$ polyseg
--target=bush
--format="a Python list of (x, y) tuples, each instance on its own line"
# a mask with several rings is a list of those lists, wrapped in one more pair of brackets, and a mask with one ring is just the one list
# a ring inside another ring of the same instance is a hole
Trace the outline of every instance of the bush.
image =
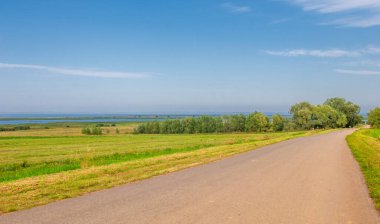
[(16, 126), (14, 127), (0, 127), (0, 131), (11, 131), (26, 130), (30, 130), (30, 126)]
[(98, 127), (90, 128), (87, 127), (82, 129), (82, 134), (91, 135), (102, 135), (102, 129)]
[(379, 107), (372, 109), (368, 114), (368, 124), (372, 126), (370, 127), (376, 128), (380, 128), (380, 107)]
[(279, 114), (276, 114), (272, 116), (272, 127), (273, 131), (279, 132), (284, 130), (285, 122), (285, 118), (283, 117)]

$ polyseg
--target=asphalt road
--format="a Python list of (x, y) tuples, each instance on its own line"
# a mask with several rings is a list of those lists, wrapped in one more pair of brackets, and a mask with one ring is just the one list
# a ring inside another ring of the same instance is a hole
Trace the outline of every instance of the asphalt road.
[(16, 224), (21, 223), (33, 224), (44, 223), (48, 224), (61, 223), (75, 224), (80, 223), (96, 223), (103, 224), (124, 223), (128, 224), (139, 223), (161, 223), (165, 224), (176, 223), (202, 223), (219, 224), (223, 223), (304, 224), (353, 224), (358, 223), (365, 224), (380, 223), (379, 216), (370, 199), (360, 171), (345, 142), (345, 136), (354, 130), (344, 130), (332, 133), (290, 140), (212, 163), (156, 177), (146, 180), (88, 194), (83, 196), (0, 216), (0, 223)]

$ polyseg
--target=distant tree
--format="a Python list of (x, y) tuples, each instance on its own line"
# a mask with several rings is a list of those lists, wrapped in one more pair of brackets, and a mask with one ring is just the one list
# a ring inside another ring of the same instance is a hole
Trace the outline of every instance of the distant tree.
[(88, 135), (102, 135), (102, 129), (98, 127), (90, 128), (87, 127), (82, 129), (82, 133)]
[(191, 134), (196, 132), (196, 122), (194, 118), (190, 117), (189, 117), (182, 120), (182, 124), (184, 133)]
[(183, 133), (183, 128), (181, 124), (181, 121), (177, 119), (176, 120), (172, 120), (171, 123), (171, 133), (174, 134), (179, 134)]
[(248, 115), (246, 123), (246, 131), (251, 132), (259, 132), (268, 131), (270, 127), (270, 121), (268, 117), (264, 114), (260, 112), (255, 112)]
[(293, 119), (285, 119), (284, 127), (284, 131), (293, 131), (297, 130), (297, 126), (293, 121)]
[(216, 131), (216, 126), (214, 118), (211, 116), (202, 116), (197, 119), (197, 132), (202, 133), (212, 133)]
[(335, 109), (339, 112), (343, 113), (346, 117), (347, 121), (345, 127), (353, 127), (361, 123), (362, 123), (362, 117), (359, 115), (360, 111), (360, 106), (353, 103), (349, 101), (347, 101), (343, 98), (331, 98), (326, 100), (324, 104), (330, 106)]
[(368, 114), (368, 124), (372, 126), (370, 127), (376, 128), (380, 128), (380, 107), (379, 107), (372, 109)]
[(91, 133), (91, 132), (90, 128), (86, 127), (81, 129), (83, 130), (82, 131), (81, 130), (82, 134), (90, 135)]
[(346, 115), (340, 112), (338, 113), (339, 115), (338, 119), (336, 123), (337, 123), (337, 127), (342, 128), (346, 127), (348, 120), (347, 122), (347, 118)]
[(102, 129), (99, 127), (95, 127), (91, 129), (91, 134), (94, 135), (102, 135)]
[(145, 124), (141, 124), (137, 126), (138, 127), (134, 129), (134, 133), (138, 134), (142, 134), (147, 133), (145, 131), (146, 129)]
[(146, 124), (145, 122), (145, 133), (150, 134), (152, 134), (152, 126), (151, 122), (147, 122)]
[(242, 114), (238, 114), (240, 115), (231, 115), (230, 118), (230, 127), (231, 131), (236, 132), (241, 132), (245, 131), (245, 127), (246, 117)]
[(155, 134), (159, 134), (160, 132), (160, 123), (156, 121), (154, 121), (153, 123), (152, 121), (151, 128), (151, 133)]
[(313, 126), (312, 121), (311, 123), (313, 112), (313, 105), (307, 102), (303, 102), (296, 104), (291, 107), (290, 112), (291, 113), (293, 117), (293, 121), (298, 128), (303, 129), (311, 129)]
[(285, 122), (285, 118), (279, 114), (274, 114), (272, 117), (272, 125), (273, 131), (278, 131), (276, 132), (282, 131), (284, 130)]
[(224, 132), (224, 128), (223, 121), (221, 117), (216, 117), (214, 118), (215, 122), (215, 131), (219, 133)]
[(160, 133), (163, 134), (169, 134), (170, 132), (169, 121), (167, 120), (165, 121), (160, 123)]
[(328, 105), (318, 105), (313, 107), (312, 124), (314, 128), (324, 128), (322, 129), (328, 128), (332, 128), (345, 127), (347, 120), (344, 114), (340, 112)]
[(120, 134), (120, 132), (118, 128), (115, 129), (116, 134)]
[(223, 115), (225, 116), (222, 116), (223, 127), (223, 131), (226, 132), (230, 132), (232, 131), (231, 120), (231, 116), (227, 115)]

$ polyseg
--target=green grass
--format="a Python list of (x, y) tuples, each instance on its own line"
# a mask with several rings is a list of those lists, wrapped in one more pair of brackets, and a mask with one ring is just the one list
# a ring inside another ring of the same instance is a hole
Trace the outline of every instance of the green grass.
[(369, 189), (370, 195), (374, 200), (377, 209), (380, 210), (380, 129), (361, 129), (347, 137), (347, 141), (352, 151), (354, 156), (358, 162), (364, 175), (367, 185)]
[[(151, 135), (115, 134), (100, 136), (46, 136), (37, 131), (35, 137), (33, 131), (27, 134), (31, 136), (6, 136), (0, 137), (0, 212), (9, 212), (44, 204), (65, 198), (73, 197), (94, 191), (99, 190), (169, 172), (206, 163), (251, 150), (267, 145), (293, 138), (318, 133), (315, 131), (303, 132), (263, 133), (258, 134), (246, 133), (214, 134)], [(57, 135), (57, 130), (51, 130)], [(61, 126), (55, 129), (61, 130)]]

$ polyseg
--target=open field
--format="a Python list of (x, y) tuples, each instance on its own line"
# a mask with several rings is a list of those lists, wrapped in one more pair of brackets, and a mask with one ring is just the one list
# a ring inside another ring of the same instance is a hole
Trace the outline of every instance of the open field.
[[(111, 132), (107, 135), (97, 136), (84, 136), (75, 132), (74, 137), (64, 131), (64, 126), (44, 130), (40, 129), (33, 129), (25, 131), (18, 131), (10, 133), (4, 132), (0, 139), (0, 212), (14, 211), (48, 203), (57, 200), (76, 196), (102, 189), (197, 165), (213, 161), (270, 144), (293, 138), (318, 133), (314, 131), (251, 134), (247, 133), (221, 134), (163, 135), (150, 135), (116, 134)], [(67, 136), (53, 136), (64, 132)], [(48, 135), (48, 131), (52, 131), (53, 135)], [(79, 129), (80, 126), (68, 128)], [(28, 133), (23, 136), (19, 133)]]
[(347, 141), (355, 157), (359, 164), (364, 175), (370, 192), (370, 196), (374, 199), (376, 207), (380, 210), (380, 129), (361, 129), (352, 134), (347, 137)]
[[(18, 136), (85, 136), (81, 133), (82, 127), (94, 127), (97, 123), (66, 122), (60, 123), (36, 124), (28, 124), (25, 126), (30, 126), (30, 130), (14, 131), (3, 131), (5, 132), (0, 131), (0, 137), (7, 136), (13, 137)], [(135, 127), (136, 127), (141, 123), (129, 122), (122, 123), (118, 122), (119, 123), (113, 123), (117, 126), (102, 127), (103, 131), (103, 135), (112, 135), (116, 134), (116, 129), (118, 129), (121, 134), (132, 133)], [(14, 125), (2, 125), (2, 127), (14, 127)]]

